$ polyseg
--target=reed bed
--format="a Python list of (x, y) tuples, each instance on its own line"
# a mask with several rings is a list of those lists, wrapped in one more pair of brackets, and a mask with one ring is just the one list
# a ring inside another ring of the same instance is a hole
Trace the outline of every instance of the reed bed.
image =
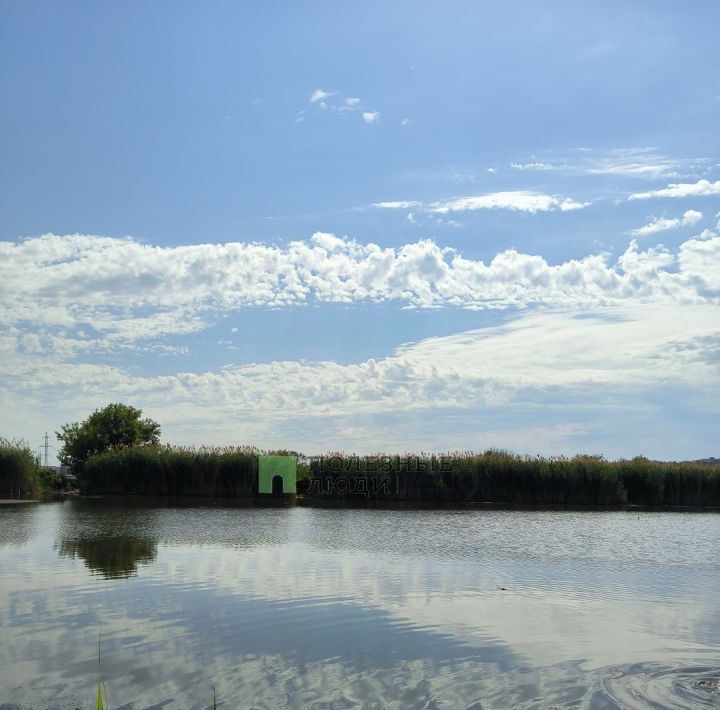
[(359, 457), (335, 454), (312, 460), (310, 467), (311, 485), (306, 486), (307, 494), (323, 498), (451, 502), (488, 502), (512, 505), (549, 505), (616, 506), (620, 505), (720, 507), (720, 466), (700, 463), (664, 463), (638, 458), (610, 462), (599, 456), (556, 457), (552, 458), (523, 456), (492, 450), (484, 453), (455, 452), (440, 456), (425, 454), (416, 455)]
[(258, 495), (258, 456), (265, 453), (290, 454), (298, 457), (298, 492), (310, 497), (345, 500), (425, 501), (430, 502), (488, 502), (511, 505), (620, 506), (628, 504), (657, 507), (666, 506), (720, 507), (720, 465), (688, 462), (674, 463), (657, 462), (642, 458), (609, 462), (600, 456), (536, 457), (515, 455), (502, 451), (490, 450), (483, 453), (453, 452), (444, 455), (354, 456), (339, 453), (310, 458), (291, 452), (267, 452), (251, 447), (209, 447), (143, 446), (113, 451), (90, 457), (82, 473), (82, 487), (88, 493), (174, 496), (253, 497)]
[(258, 450), (251, 447), (183, 447), (158, 445), (126, 448), (107, 452), (93, 456), (87, 460), (82, 472), (82, 486), (84, 491), (95, 494), (126, 494), (172, 496), (245, 497), (256, 496), (258, 485)]
[(39, 461), (37, 456), (26, 442), (17, 440), (9, 440), (0, 437), (0, 498), (25, 498), (44, 492), (45, 482), (40, 470)]

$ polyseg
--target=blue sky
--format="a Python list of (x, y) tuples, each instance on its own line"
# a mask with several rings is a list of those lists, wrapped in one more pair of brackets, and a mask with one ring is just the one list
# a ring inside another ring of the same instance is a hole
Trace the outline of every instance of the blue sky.
[(720, 65), (716, 35), (720, 14), (717, 3), (336, 3), (26, 3), (4, 4), (0, 26), (0, 75), (4, 109), (0, 114), (0, 344), (2, 359), (0, 434), (35, 439), (109, 401), (128, 400), (162, 422), (166, 440), (188, 443), (251, 443), (316, 451), (341, 448), (349, 451), (475, 449), (498, 446), (529, 453), (596, 453), (681, 458), (714, 455), (719, 409), (710, 392), (720, 384), (720, 228)]

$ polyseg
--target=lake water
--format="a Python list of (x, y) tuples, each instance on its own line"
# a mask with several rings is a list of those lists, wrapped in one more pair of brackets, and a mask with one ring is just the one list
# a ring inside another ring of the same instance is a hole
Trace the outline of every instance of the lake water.
[(102, 631), (101, 662), (111, 708), (207, 708), (215, 687), (221, 708), (512, 708), (661, 708), (720, 707), (720, 513), (372, 509), (236, 506), (77, 500), (63, 503), (0, 505), (0, 707), (91, 707), (97, 687), (98, 634)]

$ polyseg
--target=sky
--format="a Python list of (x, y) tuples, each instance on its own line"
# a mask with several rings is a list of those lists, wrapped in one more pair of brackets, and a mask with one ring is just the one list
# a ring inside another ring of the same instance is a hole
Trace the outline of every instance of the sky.
[(27, 2), (0, 5), (0, 435), (40, 445), (42, 437), (110, 402), (133, 404), (162, 425), (163, 441), (181, 444), (249, 444), (315, 454), (504, 449), (527, 454), (690, 459), (718, 455), (720, 364), (720, 6), (715, 2), (306, 2)]

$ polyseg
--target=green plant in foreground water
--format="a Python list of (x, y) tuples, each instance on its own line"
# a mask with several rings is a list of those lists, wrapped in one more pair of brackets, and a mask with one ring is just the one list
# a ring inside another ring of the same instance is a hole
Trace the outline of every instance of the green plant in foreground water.
[[(98, 645), (98, 682), (96, 706), (96, 710), (104, 710), (107, 706), (109, 710), (109, 704), (107, 698), (107, 690), (102, 676), (101, 665), (101, 632), (99, 632)], [(104, 703), (103, 700), (103, 695), (104, 697)]]
[[(98, 681), (96, 701), (95, 706), (96, 710), (110, 710), (110, 709), (107, 697), (107, 689), (102, 675), (101, 664), (101, 632), (99, 632), (98, 643)], [(217, 710), (216, 691), (215, 687), (213, 685), (213, 691), (212, 710)], [(76, 707), (75, 710), (81, 710), (81, 707)]]

